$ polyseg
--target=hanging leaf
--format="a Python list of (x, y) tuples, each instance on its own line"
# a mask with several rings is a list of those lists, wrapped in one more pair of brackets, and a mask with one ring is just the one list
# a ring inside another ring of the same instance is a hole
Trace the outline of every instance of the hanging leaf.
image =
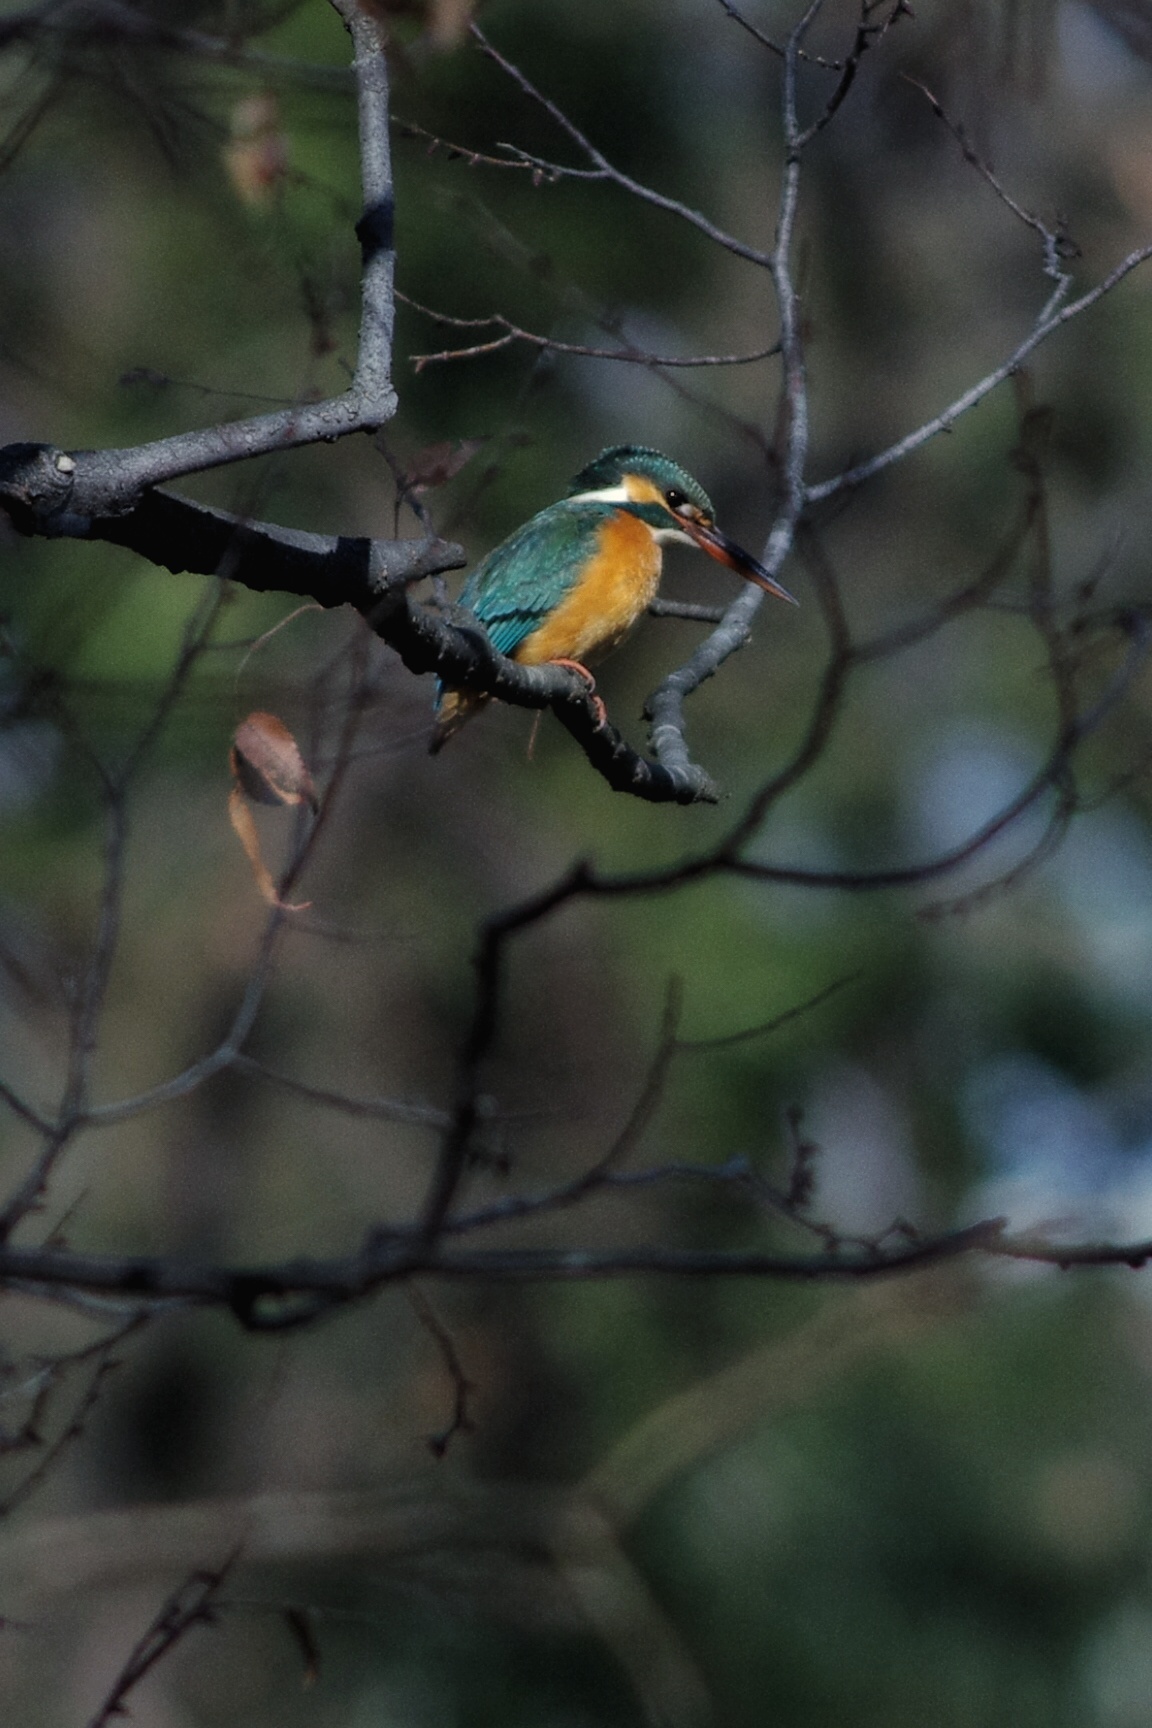
[(295, 805), (305, 801), (314, 809), (318, 806), (314, 783), (292, 734), (276, 715), (262, 711), (254, 711), (240, 725), (235, 732), (232, 756), (233, 768), (238, 782), (247, 796), (259, 803)]
[(458, 45), (467, 35), (473, 9), (473, 0), (429, 0), (427, 29), (430, 42), (437, 48), (450, 49)]
[(458, 45), (465, 37), (474, 7), (474, 0), (358, 0), (361, 8), (386, 28), (393, 19), (420, 20), (424, 37), (434, 48), (449, 49)]
[(283, 1610), (286, 1625), (300, 1653), (303, 1663), (303, 1684), (306, 1688), (314, 1685), (319, 1678), (320, 1668), (320, 1649), (315, 1629), (313, 1612), (305, 1608), (289, 1606)]
[(402, 488), (407, 493), (420, 494), (447, 483), (466, 465), (486, 441), (481, 437), (461, 440), (436, 442), (415, 453), (400, 476)]
[(289, 157), (288, 137), (283, 127), (278, 99), (272, 92), (261, 92), (244, 97), (234, 105), (230, 118), (230, 141), (224, 148), (223, 154), (226, 168), (234, 189), (243, 202), (255, 207), (269, 202), (280, 189), (288, 173)]
[(230, 822), (247, 855), (259, 890), (266, 903), (288, 911), (304, 911), (311, 902), (293, 904), (282, 901), (264, 859), (250, 803), (282, 807), (307, 803), (314, 811), (318, 804), (313, 780), (292, 734), (275, 715), (258, 710), (247, 717), (236, 730), (230, 756), (234, 783), (229, 798)]

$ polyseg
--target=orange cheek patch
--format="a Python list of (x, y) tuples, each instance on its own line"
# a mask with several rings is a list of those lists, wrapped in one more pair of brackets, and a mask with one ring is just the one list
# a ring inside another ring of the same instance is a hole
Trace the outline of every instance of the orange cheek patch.
[(525, 664), (540, 664), (559, 657), (584, 661), (587, 656), (616, 645), (648, 606), (658, 587), (662, 562), (661, 549), (647, 525), (626, 511), (619, 511), (601, 529), (598, 551), (578, 583), (534, 633), (516, 648), (514, 659)]
[(656, 484), (643, 475), (629, 474), (624, 481), (625, 487), (631, 501), (639, 503), (656, 503), (665, 508), (663, 495)]

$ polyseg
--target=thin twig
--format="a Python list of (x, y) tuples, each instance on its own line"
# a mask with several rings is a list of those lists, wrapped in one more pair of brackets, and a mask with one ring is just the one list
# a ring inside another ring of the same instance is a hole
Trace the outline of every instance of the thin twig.
[(355, 373), (346, 392), (319, 403), (303, 402), (253, 418), (213, 425), (125, 449), (71, 452), (59, 477), (70, 495), (67, 509), (74, 515), (116, 514), (131, 508), (147, 488), (183, 475), (205, 471), (262, 454), (377, 429), (395, 415), (396, 397), (391, 382), (393, 243), (393, 194), (389, 142), (388, 76), (381, 25), (375, 13), (351, 0), (330, 0), (352, 34), (359, 113), (363, 211), (356, 229), (361, 247), (361, 320)]
[(562, 341), (525, 330), (502, 314), (479, 318), (460, 318), (437, 312), (398, 292), (397, 298), (438, 323), (461, 329), (498, 327), (503, 333), (493, 340), (465, 347), (410, 356), (417, 373), (430, 364), (467, 359), (497, 352), (519, 342), (546, 352), (643, 365), (652, 368), (698, 368), (740, 366), (759, 362), (780, 353), (779, 343), (749, 353), (676, 356), (658, 355), (630, 345), (610, 349)]
[(95, 939), (72, 1018), (66, 1075), (55, 1119), (45, 1125), (44, 1143), (37, 1159), (0, 1210), (0, 1240), (6, 1240), (25, 1217), (39, 1206), (55, 1167), (82, 1124), (88, 1101), (91, 1070), (120, 935), (128, 825), (127, 802), (129, 790), (190, 678), (215, 625), (222, 603), (222, 589), (217, 583), (190, 621), (179, 654), (154, 710), (119, 772), (114, 775), (104, 768), (90, 749), (84, 750), (101, 786), (107, 821), (103, 875)]
[[(109, 1336), (103, 1337), (93, 1344), (41, 1366), (46, 1375), (43, 1395), (36, 1397), (27, 1428), (29, 1439), (40, 1450), (36, 1463), (0, 1501), (0, 1518), (5, 1518), (36, 1491), (62, 1456), (84, 1433), (88, 1420), (100, 1399), (107, 1381), (120, 1365), (115, 1352), (152, 1317), (144, 1310), (134, 1313)], [(92, 1364), (90, 1378), (69, 1418), (52, 1441), (45, 1441), (42, 1431), (50, 1401), (58, 1386), (62, 1372)]]
[(966, 162), (976, 170), (1010, 212), (1040, 237), (1044, 255), (1044, 271), (1058, 286), (1066, 282), (1067, 276), (1064, 263), (1079, 256), (1079, 248), (1071, 240), (1062, 221), (1050, 225), (1019, 203), (1006, 189), (989, 164), (977, 153), (962, 126), (948, 115), (940, 101), (925, 84), (905, 73), (903, 79), (923, 94), (937, 116), (958, 144)]
[[(804, 477), (808, 444), (808, 404), (801, 321), (791, 261), (799, 191), (803, 142), (796, 111), (796, 67), (804, 36), (822, 1), (814, 0), (790, 36), (785, 61), (783, 128), (785, 159), (774, 251), (763, 260), (770, 272), (777, 300), (783, 368), (780, 403), (784, 429), (781, 468), (783, 495), (768, 537), (762, 561), (769, 575), (776, 580), (791, 551), (805, 498)], [(684, 701), (747, 641), (750, 627), (765, 593), (749, 584), (729, 607), (722, 621), (681, 667), (664, 680), (646, 703), (653, 755), (665, 766), (679, 768), (689, 761), (685, 736)]]
[(473, 1432), (474, 1425), (469, 1412), (469, 1394), (475, 1389), (466, 1376), (454, 1339), (418, 1285), (411, 1283), (406, 1287), (407, 1297), (421, 1325), (433, 1340), (444, 1364), (453, 1390), (453, 1406), (451, 1418), (445, 1428), (428, 1437), (428, 1447), (436, 1458), (443, 1458), (456, 1434)]
[(888, 13), (878, 24), (871, 21), (886, 0), (861, 0), (859, 19), (855, 38), (848, 54), (840, 65), (840, 78), (817, 118), (809, 124), (801, 136), (801, 144), (806, 145), (833, 119), (850, 92), (865, 54), (880, 43), (888, 32), (901, 18), (914, 16), (907, 0), (894, 0)]
[(858, 486), (919, 449), (946, 430), (1020, 369), (1026, 360), (1050, 336), (1099, 302), (1140, 265), (1152, 258), (1152, 243), (1132, 251), (1099, 283), (1076, 300), (1051, 311), (1048, 303), (1030, 332), (1003, 361), (937, 415), (874, 456), (826, 480), (806, 487), (805, 504), (819, 503)]
[(609, 181), (642, 201), (682, 219), (729, 252), (764, 268), (770, 263), (770, 256), (762, 250), (750, 246), (722, 230), (701, 213), (679, 201), (660, 193), (617, 169), (560, 108), (540, 91), (517, 66), (496, 49), (478, 25), (473, 21), (469, 30), (484, 54), (505, 73), (520, 90), (540, 106), (593, 164), (591, 169), (578, 169), (548, 162), (510, 145), (502, 145), (514, 158), (527, 163), (556, 178), (577, 178)]
[(110, 1723), (129, 1714), (127, 1700), (139, 1684), (194, 1627), (214, 1625), (216, 1603), (220, 1590), (239, 1556), (239, 1550), (235, 1550), (218, 1569), (193, 1571), (167, 1599), (146, 1631), (133, 1649), (102, 1704), (88, 1724), (88, 1728), (107, 1728)]

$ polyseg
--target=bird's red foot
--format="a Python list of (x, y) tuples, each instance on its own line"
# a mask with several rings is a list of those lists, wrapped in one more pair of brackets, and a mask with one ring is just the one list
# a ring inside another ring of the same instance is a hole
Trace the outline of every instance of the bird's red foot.
[(563, 667), (573, 671), (585, 682), (597, 714), (597, 730), (607, 726), (607, 713), (605, 705), (596, 693), (595, 679), (589, 670), (583, 663), (569, 658), (558, 657), (548, 661), (549, 664)]
[(548, 664), (563, 667), (574, 672), (585, 682), (590, 694), (594, 692), (596, 687), (594, 678), (587, 666), (580, 662), (571, 658), (557, 657), (549, 660)]

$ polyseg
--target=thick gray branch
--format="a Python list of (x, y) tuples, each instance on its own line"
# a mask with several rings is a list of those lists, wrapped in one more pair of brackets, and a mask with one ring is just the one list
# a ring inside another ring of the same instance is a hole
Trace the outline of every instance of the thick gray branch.
[(44, 445), (20, 444), (0, 449), (0, 506), (23, 534), (105, 540), (128, 548), (168, 571), (218, 575), (258, 591), (284, 592), (309, 597), (326, 607), (353, 605), (413, 673), (434, 673), (453, 686), (481, 690), (517, 706), (551, 709), (612, 788), (658, 803), (715, 800), (716, 792), (703, 771), (686, 762), (666, 767), (635, 752), (612, 726), (601, 723), (601, 712), (579, 676), (560, 666), (524, 667), (496, 652), (482, 628), (465, 612), (447, 615), (415, 603), (406, 585), (465, 562), (461, 547), (436, 539), (390, 541), (348, 536), (325, 536), (247, 521), (167, 492), (149, 491), (127, 513), (108, 512), (103, 452), (66, 453)]

